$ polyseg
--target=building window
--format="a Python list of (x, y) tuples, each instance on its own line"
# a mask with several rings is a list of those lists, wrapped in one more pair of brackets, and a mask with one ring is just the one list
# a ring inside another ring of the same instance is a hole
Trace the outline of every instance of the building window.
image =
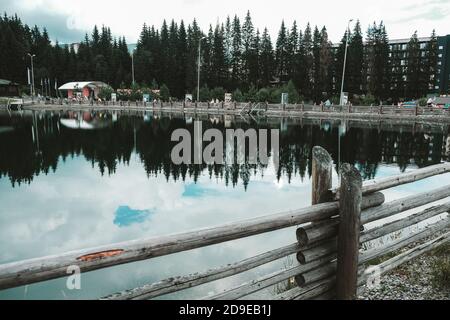
[(443, 46), (439, 46), (439, 50), (443, 50)]
[(442, 53), (441, 53), (437, 55), (439, 56), (437, 57), (442, 58)]
[(440, 61), (438, 61), (438, 65), (442, 65), (442, 62)]

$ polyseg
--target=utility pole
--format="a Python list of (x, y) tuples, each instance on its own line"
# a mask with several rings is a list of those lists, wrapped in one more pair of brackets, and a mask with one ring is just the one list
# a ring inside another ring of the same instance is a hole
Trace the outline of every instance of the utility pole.
[(350, 24), (353, 20), (354, 19), (350, 19), (348, 22), (347, 32), (346, 39), (345, 51), (344, 56), (343, 69), (341, 86), (340, 101), (340, 103), (341, 107), (344, 103), (344, 95), (343, 97), (344, 89), (344, 82), (346, 66), (347, 54), (349, 42), (350, 28)]
[(207, 37), (203, 37), (199, 40), (198, 53), (198, 71), (197, 95), (197, 103), (199, 102), (199, 98), (200, 84), (200, 75), (201, 57), (201, 42)]
[(132, 85), (136, 84), (135, 83), (134, 67), (134, 54), (135, 50), (133, 50), (131, 55), (132, 63)]
[(32, 99), (33, 99), (35, 95), (35, 89), (34, 76), (34, 72), (33, 59), (35, 56), (35, 54), (28, 53), (28, 56), (30, 56), (31, 62), (31, 77), (32, 93), (31, 91)]

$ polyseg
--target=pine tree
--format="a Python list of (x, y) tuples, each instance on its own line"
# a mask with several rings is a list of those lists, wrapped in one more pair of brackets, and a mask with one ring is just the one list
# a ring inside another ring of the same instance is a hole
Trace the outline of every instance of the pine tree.
[(265, 28), (262, 35), (261, 44), (261, 50), (259, 60), (261, 85), (265, 87), (269, 85), (272, 80), (273, 73), (274, 67), (274, 56), (272, 43), (267, 28)]
[(363, 85), (364, 51), (363, 38), (361, 30), (359, 19), (356, 23), (351, 36), (348, 49), (348, 70), (347, 89), (350, 94), (362, 94)]
[(319, 85), (320, 93), (324, 94), (323, 98), (330, 98), (332, 94), (333, 78), (333, 71), (332, 73), (333, 63), (332, 45), (328, 38), (327, 30), (324, 26), (320, 33), (321, 44), (320, 45), (320, 57), (319, 80)]
[(224, 41), (224, 29), (217, 24), (214, 31), (212, 46), (211, 69), (211, 74), (210, 83), (212, 88), (222, 86), (227, 80), (227, 74), (225, 54)]
[[(430, 40), (426, 47), (427, 60), (425, 62), (425, 72), (427, 84), (426, 92), (436, 92), (435, 85), (436, 87), (436, 73), (437, 69), (438, 51), (437, 40), (435, 30), (433, 30)], [(441, 93), (444, 94), (444, 92)]]
[(252, 44), (250, 49), (250, 53), (248, 59), (248, 78), (250, 85), (259, 86), (261, 82), (260, 77), (261, 79), (260, 66), (260, 50), (261, 52), (260, 33), (258, 29), (255, 36), (254, 36)]
[(287, 71), (288, 56), (287, 45), (288, 44), (286, 27), (285, 26), (284, 20), (283, 20), (279, 31), (278, 36), (276, 43), (275, 56), (276, 70), (276, 74), (280, 82), (284, 82), (288, 80), (287, 77), (288, 76)]
[(408, 54), (407, 65), (407, 73), (406, 92), (407, 98), (411, 99), (415, 99), (419, 98), (421, 94), (419, 93), (420, 89), (420, 78), (421, 66), (420, 48), (416, 31), (412, 36), (408, 44), (408, 48), (407, 50)]
[(254, 43), (254, 31), (253, 24), (251, 19), (250, 12), (248, 11), (242, 26), (242, 79), (246, 85), (252, 80), (249, 78), (251, 61), (253, 53), (252, 52), (252, 46)]
[(309, 22), (304, 32), (304, 33), (300, 49), (300, 55), (302, 59), (302, 63), (300, 64), (299, 71), (301, 75), (301, 82), (300, 86), (301, 94), (306, 98), (312, 98), (313, 94), (312, 89), (313, 67), (314, 60), (313, 51), (312, 35), (311, 30)]
[(322, 92), (321, 90), (323, 86), (321, 75), (321, 45), (322, 41), (320, 33), (316, 25), (314, 30), (313, 37), (312, 47), (313, 57), (312, 72), (313, 94), (313, 98), (315, 102), (320, 102), (322, 98)]
[(287, 73), (287, 77), (290, 81), (296, 78), (297, 68), (297, 61), (298, 51), (299, 39), (296, 20), (294, 21), (287, 40), (287, 44), (286, 48), (287, 52), (287, 60), (286, 65)]
[(231, 72), (231, 89), (237, 88), (240, 86), (241, 82), (242, 53), (241, 46), (242, 43), (241, 38), (241, 30), (239, 17), (235, 16), (233, 20), (233, 38), (232, 49)]

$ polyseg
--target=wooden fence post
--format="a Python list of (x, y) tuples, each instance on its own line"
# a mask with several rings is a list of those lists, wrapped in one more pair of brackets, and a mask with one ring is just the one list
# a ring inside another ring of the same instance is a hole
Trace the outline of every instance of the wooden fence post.
[(336, 274), (336, 295), (338, 300), (355, 300), (357, 296), (358, 263), (359, 251), (360, 221), (362, 194), (362, 180), (361, 176), (356, 168), (346, 163), (341, 166), (341, 180), (339, 204), (340, 210), (340, 221), (338, 231), (337, 271)]
[(312, 151), (312, 178), (311, 176), (312, 184), (312, 205), (313, 205), (329, 201), (331, 193), (330, 190), (332, 187), (332, 159), (328, 152), (323, 148), (319, 146), (315, 146)]

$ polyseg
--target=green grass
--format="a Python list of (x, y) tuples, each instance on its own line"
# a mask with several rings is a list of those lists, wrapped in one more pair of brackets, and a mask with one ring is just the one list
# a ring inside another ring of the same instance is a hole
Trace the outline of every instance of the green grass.
[(432, 265), (432, 272), (431, 270), (432, 282), (433, 286), (436, 288), (450, 289), (450, 257), (448, 256), (446, 257), (439, 257)]
[(367, 262), (369, 263), (366, 264), (371, 265), (378, 265), (394, 257), (399, 253), (397, 252), (391, 252), (387, 254), (377, 258), (375, 258)]
[(431, 273), (433, 286), (437, 288), (450, 289), (450, 244), (445, 244), (435, 249), (432, 253), (435, 257), (436, 260), (433, 263), (431, 267), (432, 268)]

